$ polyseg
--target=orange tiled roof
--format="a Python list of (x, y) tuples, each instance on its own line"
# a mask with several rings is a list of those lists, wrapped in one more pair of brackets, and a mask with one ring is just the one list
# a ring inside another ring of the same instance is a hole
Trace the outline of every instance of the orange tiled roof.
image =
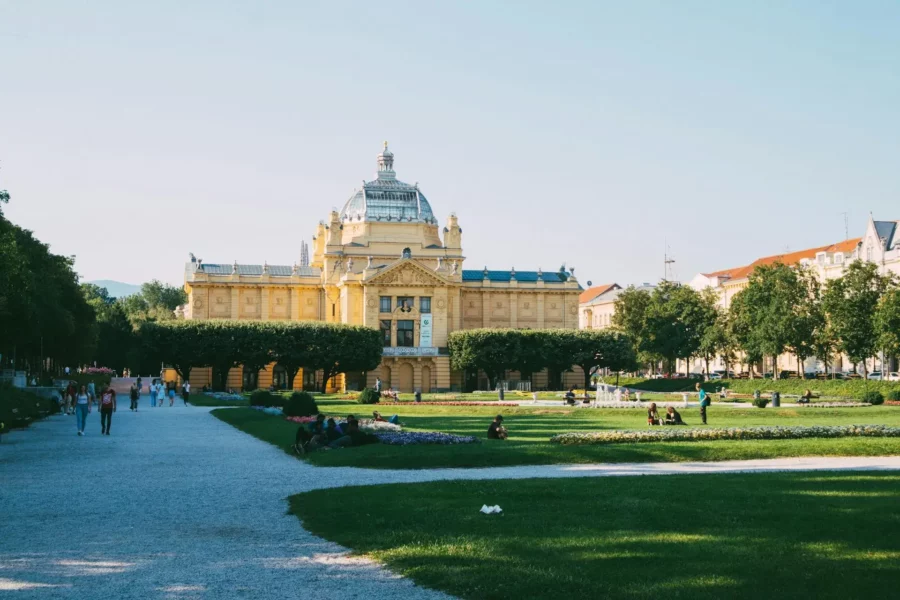
[(580, 293), (579, 300), (579, 304), (589, 302), (597, 297), (613, 288), (619, 286), (614, 283), (612, 284), (593, 286)]
[(852, 252), (863, 238), (853, 238), (825, 246), (806, 249), (789, 253), (773, 255), (760, 258), (748, 265), (705, 274), (708, 278), (713, 276), (733, 280), (737, 280), (747, 278), (756, 266), (769, 265), (777, 262), (787, 265), (794, 265), (805, 259), (813, 260), (819, 252), (833, 253), (838, 252)]

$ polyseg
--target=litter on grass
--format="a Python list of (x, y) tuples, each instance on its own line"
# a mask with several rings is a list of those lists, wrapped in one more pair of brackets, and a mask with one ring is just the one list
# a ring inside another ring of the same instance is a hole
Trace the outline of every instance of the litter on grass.
[(502, 508), (497, 505), (491, 506), (483, 505), (479, 512), (486, 514), (498, 514), (502, 512)]

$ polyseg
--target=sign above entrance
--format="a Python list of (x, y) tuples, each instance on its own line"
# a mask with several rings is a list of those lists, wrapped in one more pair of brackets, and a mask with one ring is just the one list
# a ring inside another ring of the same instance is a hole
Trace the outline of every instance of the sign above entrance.
[(432, 337), (432, 326), (433, 318), (430, 313), (421, 314), (420, 325), (420, 336), (419, 345), (422, 347), (429, 347), (433, 344)]
[(383, 356), (439, 356), (439, 349), (436, 347), (383, 347)]

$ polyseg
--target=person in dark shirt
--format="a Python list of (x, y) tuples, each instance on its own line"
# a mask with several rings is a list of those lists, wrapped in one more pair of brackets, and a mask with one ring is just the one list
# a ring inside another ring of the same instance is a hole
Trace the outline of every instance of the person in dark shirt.
[(661, 421), (658, 412), (656, 403), (652, 403), (648, 409), (648, 425), (652, 426), (656, 426), (661, 425)]
[(505, 440), (508, 436), (507, 430), (502, 425), (503, 419), (502, 415), (497, 415), (488, 428), (487, 437), (489, 439), (496, 439)]
[(685, 425), (679, 412), (672, 406), (668, 406), (667, 411), (665, 417), (665, 425)]
[(565, 393), (565, 404), (575, 405), (575, 386), (573, 386)]

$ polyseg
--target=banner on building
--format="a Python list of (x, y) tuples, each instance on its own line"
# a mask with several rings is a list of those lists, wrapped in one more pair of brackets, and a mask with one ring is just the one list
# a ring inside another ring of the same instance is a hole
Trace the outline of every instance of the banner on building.
[(433, 345), (432, 334), (432, 321), (433, 317), (432, 314), (421, 314), (419, 347), (430, 347)]

